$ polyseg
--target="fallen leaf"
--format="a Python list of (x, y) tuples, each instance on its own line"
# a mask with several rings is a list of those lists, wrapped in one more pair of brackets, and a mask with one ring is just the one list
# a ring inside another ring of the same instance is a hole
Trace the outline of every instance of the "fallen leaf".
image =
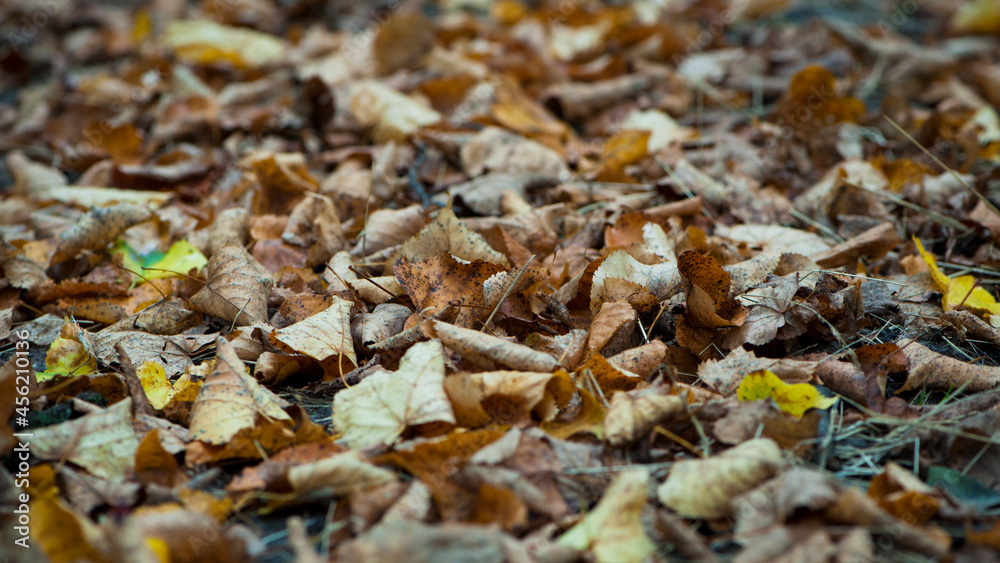
[(217, 338), (216, 343), (217, 361), (214, 370), (204, 381), (192, 406), (189, 423), (190, 433), (189, 439), (216, 445), (227, 444), (237, 433), (266, 421), (269, 425), (292, 421), (291, 417), (282, 409), (287, 403), (262, 386), (250, 375), (230, 344), (223, 338)]
[(269, 339), (272, 344), (286, 351), (307, 356), (320, 364), (324, 371), (324, 380), (331, 380), (343, 376), (343, 373), (353, 370), (358, 364), (350, 329), (351, 303), (336, 296), (331, 296), (332, 302), (329, 307), (296, 323), (271, 333)]
[(335, 395), (333, 406), (333, 424), (342, 434), (341, 439), (352, 448), (357, 449), (383, 444), (393, 444), (408, 427), (434, 422), (456, 424), (455, 416), (444, 388), (444, 356), (441, 341), (434, 340), (413, 345), (401, 359), (399, 368), (395, 373), (382, 369), (365, 378), (361, 383)]
[(675, 463), (665, 482), (656, 490), (661, 503), (685, 518), (724, 518), (732, 512), (732, 498), (749, 490), (773, 476), (784, 464), (781, 451), (776, 443), (769, 439), (754, 439), (729, 449), (716, 456), (699, 460), (686, 460)]
[(656, 550), (639, 520), (648, 495), (649, 473), (644, 469), (621, 472), (608, 488), (598, 505), (585, 516), (583, 520), (558, 538), (558, 543), (579, 550), (589, 550), (593, 552), (596, 561), (600, 563), (621, 562), (640, 562)]
[(746, 375), (737, 390), (737, 397), (742, 401), (753, 401), (771, 398), (777, 404), (780, 409), (800, 418), (809, 408), (828, 409), (838, 401), (836, 397), (823, 397), (817, 388), (807, 383), (787, 384), (770, 371), (764, 370), (750, 373)]
[(190, 299), (192, 304), (196, 309), (241, 326), (267, 321), (267, 300), (271, 292), (273, 282), (270, 275), (242, 246), (231, 244), (221, 248), (212, 254), (207, 267), (208, 283)]

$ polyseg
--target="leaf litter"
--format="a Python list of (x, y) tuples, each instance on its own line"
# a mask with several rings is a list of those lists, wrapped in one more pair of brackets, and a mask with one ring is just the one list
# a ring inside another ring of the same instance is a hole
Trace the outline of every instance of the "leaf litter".
[[(24, 1), (2, 6), (0, 201), (0, 338), (0, 478), (30, 498), (32, 561), (432, 561), (465, 558), (494, 561), (839, 560), (979, 560), (1000, 548), (1000, 251), (999, 12), (991, 1), (921, 2), (912, 13), (888, 1), (820, 8), (791, 2), (585, 3), (492, 1), (327, 5), (262, 1), (66, 6), (49, 11)], [(32, 432), (29, 478), (21, 479), (13, 449), (22, 431)]]

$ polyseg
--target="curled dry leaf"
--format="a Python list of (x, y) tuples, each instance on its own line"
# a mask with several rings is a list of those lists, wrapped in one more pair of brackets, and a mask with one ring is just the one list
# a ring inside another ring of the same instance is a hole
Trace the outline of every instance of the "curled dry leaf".
[(522, 371), (498, 371), (475, 373), (460, 373), (449, 375), (444, 381), (444, 387), (454, 408), (456, 423), (460, 426), (475, 428), (484, 426), (491, 422), (503, 425), (518, 425), (530, 422), (532, 412), (542, 421), (551, 420), (555, 415), (558, 407), (565, 407), (575, 390), (575, 384), (565, 371), (560, 370), (554, 374)]
[(271, 333), (269, 337), (271, 344), (290, 352), (308, 356), (320, 364), (324, 371), (324, 380), (330, 380), (341, 377), (345, 373), (354, 369), (358, 363), (351, 334), (350, 323), (352, 303), (336, 296), (331, 296), (332, 302), (329, 307), (301, 321)]
[(262, 386), (250, 375), (229, 342), (220, 337), (216, 341), (217, 358), (214, 370), (204, 381), (192, 407), (189, 423), (190, 439), (216, 445), (226, 444), (241, 431), (252, 428), (265, 420), (272, 424), (282, 421), (291, 422), (291, 418), (283, 409), (287, 403)]
[(591, 550), (597, 563), (638, 563), (654, 552), (655, 547), (647, 535), (640, 519), (647, 498), (650, 477), (646, 468), (621, 472), (608, 488), (597, 506), (578, 524), (558, 538), (557, 543), (579, 550)]
[(360, 454), (354, 450), (340, 453), (314, 461), (294, 465), (288, 468), (287, 475), (288, 482), (295, 493), (304, 497), (310, 493), (319, 493), (332, 496), (340, 496), (395, 481), (397, 478), (394, 472), (375, 466), (361, 458)]
[(731, 514), (733, 497), (749, 490), (773, 476), (784, 463), (780, 448), (773, 440), (762, 438), (750, 440), (710, 458), (698, 460), (686, 460), (678, 462), (673, 466), (667, 479), (657, 490), (658, 497), (665, 506), (688, 518), (722, 518)]
[(206, 269), (208, 283), (191, 298), (191, 303), (197, 310), (221, 318), (238, 326), (267, 322), (267, 303), (274, 282), (266, 269), (241, 246), (230, 243), (212, 254)]
[(656, 425), (685, 411), (686, 397), (669, 394), (669, 390), (663, 386), (624, 392), (617, 392), (612, 395), (610, 404), (604, 420), (605, 440), (613, 447), (622, 447), (642, 439)]
[(402, 332), (406, 321), (412, 313), (408, 308), (402, 305), (389, 303), (384, 303), (375, 307), (372, 313), (364, 313), (354, 318), (351, 325), (353, 340), (365, 349), (368, 349), (375, 344), (385, 340)]
[(629, 349), (607, 359), (608, 363), (615, 367), (635, 374), (641, 378), (645, 378), (652, 374), (661, 364), (665, 358), (668, 350), (667, 345), (658, 339), (643, 345)]
[(686, 296), (687, 310), (684, 315), (686, 323), (696, 328), (711, 329), (742, 325), (748, 311), (741, 304), (730, 298), (731, 275), (713, 258), (694, 251), (686, 251), (678, 259), (678, 269), (688, 283)]
[(396, 372), (381, 369), (365, 378), (362, 382), (335, 395), (333, 405), (333, 425), (342, 433), (341, 440), (352, 448), (358, 449), (383, 444), (392, 444), (408, 427), (433, 422), (455, 423), (455, 416), (444, 389), (444, 355), (441, 341), (434, 340), (413, 345), (404, 355)]
[(86, 214), (75, 224), (60, 235), (57, 250), (51, 261), (58, 262), (75, 256), (80, 252), (86, 250), (100, 250), (110, 243), (129, 227), (148, 220), (152, 215), (145, 207), (129, 203), (121, 203), (107, 207), (94, 208)]
[(267, 34), (242, 27), (231, 27), (204, 20), (175, 20), (168, 23), (163, 39), (165, 46), (173, 51), (180, 60), (191, 63), (209, 65), (220, 64), (231, 64), (239, 68), (257, 68), (276, 62), (284, 54), (286, 47), (282, 40)]
[(372, 80), (364, 80), (353, 84), (351, 91), (350, 109), (356, 120), (362, 125), (373, 128), (375, 141), (380, 143), (392, 140), (399, 142), (404, 141), (422, 127), (439, 122), (442, 117), (440, 113), (421, 102), (394, 89), (380, 82)]
[(909, 359), (909, 374), (903, 386), (898, 393), (925, 388), (947, 390), (961, 389), (971, 393), (990, 390), (1000, 385), (1000, 368), (996, 367), (972, 364), (940, 354), (916, 342), (903, 338), (897, 344)]
[(872, 259), (881, 258), (901, 242), (893, 222), (885, 222), (833, 247), (827, 251), (812, 255), (812, 259), (820, 266), (824, 268), (836, 268), (850, 264), (865, 256)]
[(425, 333), (431, 338), (438, 338), (448, 347), (462, 355), (467, 361), (487, 369), (493, 369), (494, 363), (518, 370), (550, 373), (560, 368), (558, 361), (546, 353), (537, 351), (529, 347), (515, 342), (511, 342), (485, 333), (459, 327), (438, 321), (429, 321), (424, 326)]
[(621, 351), (625, 348), (637, 325), (638, 319), (636, 312), (629, 304), (621, 302), (614, 303), (604, 303), (593, 320), (590, 329), (587, 346), (587, 356), (601, 353), (612, 355)]

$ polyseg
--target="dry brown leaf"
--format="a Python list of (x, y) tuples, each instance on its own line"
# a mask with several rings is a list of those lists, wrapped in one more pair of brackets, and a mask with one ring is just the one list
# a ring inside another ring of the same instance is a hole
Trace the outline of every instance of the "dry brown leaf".
[(582, 521), (558, 538), (558, 543), (579, 550), (591, 550), (597, 563), (638, 563), (654, 552), (655, 547), (647, 535), (639, 517), (646, 503), (650, 478), (647, 469), (638, 469), (620, 473), (608, 488), (598, 505), (584, 517)]
[(392, 140), (399, 142), (404, 141), (422, 127), (434, 124), (441, 120), (441, 114), (419, 101), (375, 80), (362, 80), (351, 85), (350, 110), (359, 123), (365, 126), (372, 127), (375, 141), (380, 143)]
[(661, 341), (655, 340), (644, 345), (629, 349), (607, 359), (608, 363), (617, 368), (636, 374), (641, 378), (645, 378), (652, 374), (663, 362), (667, 354), (667, 345)]
[(273, 281), (269, 272), (241, 246), (230, 243), (213, 253), (206, 268), (208, 283), (191, 298), (191, 303), (197, 310), (221, 318), (238, 326), (267, 322), (267, 304), (273, 285)]
[(136, 454), (140, 441), (133, 428), (131, 411), (132, 402), (129, 397), (105, 409), (96, 410), (79, 418), (53, 426), (35, 429), (31, 440), (32, 454), (42, 460), (66, 460), (81, 466), (94, 476), (120, 483), (125, 481), (134, 466)]
[(437, 216), (416, 235), (403, 244), (402, 255), (411, 261), (419, 261), (448, 252), (458, 258), (469, 261), (478, 260), (504, 265), (509, 264), (507, 258), (490, 247), (481, 235), (472, 231), (459, 220), (450, 208), (444, 208), (438, 212)]
[(854, 263), (863, 256), (873, 259), (881, 258), (900, 243), (895, 225), (891, 222), (886, 222), (867, 230), (828, 250), (811, 256), (818, 265), (824, 268), (836, 268)]
[(216, 343), (217, 359), (214, 370), (205, 380), (192, 407), (189, 423), (190, 433), (189, 439), (216, 445), (226, 444), (242, 431), (264, 423), (291, 422), (291, 417), (282, 409), (289, 404), (263, 387), (250, 375), (232, 347), (224, 338), (217, 338)]
[(358, 364), (350, 328), (352, 303), (336, 296), (331, 296), (332, 302), (329, 307), (301, 321), (271, 333), (269, 339), (272, 344), (286, 351), (304, 355), (313, 359), (323, 367), (325, 381), (342, 377), (344, 373), (353, 370)]
[(444, 387), (454, 408), (456, 425), (473, 428), (483, 427), (491, 422), (502, 425), (522, 425), (531, 421), (533, 412), (540, 421), (552, 420), (558, 408), (566, 405), (576, 387), (566, 372), (546, 373), (519, 371), (492, 371), (477, 373), (456, 373), (445, 378)]
[(504, 433), (490, 428), (466, 432), (453, 432), (445, 437), (396, 446), (394, 451), (377, 457), (372, 461), (379, 465), (389, 464), (402, 468), (423, 482), (430, 490), (443, 520), (454, 520), (468, 513), (474, 503), (474, 496), (452, 479), (454, 472), (479, 450), (502, 437)]
[(130, 227), (148, 220), (153, 215), (144, 207), (130, 203), (121, 203), (112, 206), (94, 208), (82, 217), (75, 224), (60, 235), (57, 250), (51, 261), (58, 262), (73, 257), (85, 250), (98, 250), (103, 248)]
[(483, 283), (492, 276), (504, 270), (503, 266), (494, 263), (475, 260), (470, 263), (462, 263), (448, 252), (417, 262), (410, 263), (403, 257), (395, 264), (394, 272), (399, 283), (407, 292), (418, 311), (430, 310), (439, 312), (450, 305), (461, 305), (461, 309), (455, 324), (466, 328), (474, 326), (476, 320), (485, 319), (489, 314), (483, 292)]
[(342, 496), (353, 492), (367, 489), (398, 480), (394, 472), (373, 465), (365, 460), (355, 451), (347, 451), (313, 461), (293, 465), (287, 469), (287, 479), (293, 491), (307, 499), (310, 492), (333, 496)]
[(909, 374), (903, 386), (897, 393), (927, 388), (928, 389), (950, 390), (961, 389), (971, 393), (990, 390), (1000, 385), (1000, 368), (996, 367), (972, 364), (940, 354), (916, 342), (906, 339), (902, 339), (896, 343), (909, 359)]
[(710, 458), (698, 460), (686, 460), (678, 462), (672, 467), (667, 479), (656, 491), (661, 503), (686, 518), (722, 518), (731, 514), (733, 498), (772, 477), (784, 464), (780, 448), (773, 440), (761, 438), (750, 440)]
[(362, 382), (335, 395), (333, 406), (333, 424), (342, 434), (341, 440), (352, 448), (357, 449), (383, 444), (393, 444), (408, 427), (434, 422), (455, 424), (455, 416), (444, 389), (444, 355), (441, 341), (435, 340), (414, 345), (404, 354), (396, 373), (382, 369), (366, 377)]
[(438, 321), (428, 321), (424, 328), (426, 335), (431, 338), (439, 338), (445, 345), (461, 355), (464, 359), (485, 369), (493, 369), (498, 364), (517, 370), (551, 373), (560, 368), (558, 361), (551, 356), (516, 342), (512, 342), (484, 333), (451, 325)]
[(800, 286), (798, 275), (796, 274), (751, 290), (738, 298), (750, 308), (742, 325), (729, 332), (723, 342), (724, 348), (733, 349), (748, 343), (754, 345), (766, 344), (777, 337), (778, 331), (786, 324), (785, 313), (796, 305), (793, 299)]
[(612, 355), (624, 350), (637, 325), (638, 318), (635, 310), (627, 303), (618, 302), (616, 303), (604, 303), (592, 321), (589, 333), (587, 347), (587, 356), (601, 353)]
[(351, 251), (352, 256), (368, 255), (403, 243), (415, 235), (423, 228), (427, 221), (424, 209), (421, 205), (415, 204), (401, 209), (379, 209), (371, 212), (365, 225), (365, 229), (359, 240)]
[(613, 393), (604, 421), (605, 439), (611, 447), (623, 447), (644, 438), (654, 426), (685, 411), (686, 401), (684, 397), (669, 394), (669, 390), (662, 386), (625, 392)]
[(488, 172), (511, 174), (531, 173), (548, 178), (560, 179), (567, 177), (569, 173), (562, 156), (543, 145), (497, 127), (486, 127), (466, 143), (461, 149), (461, 159), (463, 168), (470, 177), (476, 177)]

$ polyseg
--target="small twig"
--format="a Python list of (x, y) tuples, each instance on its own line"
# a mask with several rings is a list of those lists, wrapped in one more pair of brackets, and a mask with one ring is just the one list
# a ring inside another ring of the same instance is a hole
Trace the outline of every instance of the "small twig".
[(491, 313), (485, 322), (481, 332), (485, 331), (486, 329), (492, 321), (502, 304), (509, 296), (512, 293), (513, 289), (526, 270), (529, 265), (534, 259), (537, 256), (533, 254), (520, 270), (512, 282), (510, 283), (505, 292), (493, 309)]

